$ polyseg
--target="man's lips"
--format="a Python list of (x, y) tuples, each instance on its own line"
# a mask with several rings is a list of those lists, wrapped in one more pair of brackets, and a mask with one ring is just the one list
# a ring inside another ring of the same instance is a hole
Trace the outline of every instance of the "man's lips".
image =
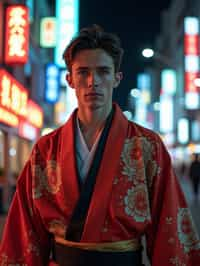
[(102, 96), (102, 94), (98, 93), (89, 93), (85, 94), (86, 98), (87, 96), (92, 97)]

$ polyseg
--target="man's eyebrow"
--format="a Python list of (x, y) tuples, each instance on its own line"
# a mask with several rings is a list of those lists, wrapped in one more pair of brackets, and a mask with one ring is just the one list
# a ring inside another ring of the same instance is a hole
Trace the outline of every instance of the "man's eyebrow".
[(81, 69), (85, 70), (83, 69), (89, 69), (89, 67), (83, 66), (79, 66), (74, 70), (83, 70)]
[[(97, 69), (112, 69), (112, 67), (103, 65), (99, 65), (101, 66), (96, 66)], [(74, 70), (86, 70), (91, 68), (87, 66), (79, 66)]]
[(112, 67), (108, 66), (103, 66), (105, 65), (101, 66), (97, 66), (97, 68), (102, 69), (112, 69)]

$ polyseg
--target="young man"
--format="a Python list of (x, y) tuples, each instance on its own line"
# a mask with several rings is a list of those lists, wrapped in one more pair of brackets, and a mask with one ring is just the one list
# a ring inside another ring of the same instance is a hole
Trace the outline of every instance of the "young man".
[(24, 265), (37, 266), (45, 265), (90, 266), (94, 265), (141, 266), (141, 237), (146, 236), (147, 250), (151, 264), (155, 266), (182, 265), (189, 266), (200, 265), (200, 243), (194, 228), (193, 222), (182, 192), (172, 169), (170, 158), (160, 138), (153, 132), (127, 120), (117, 104), (112, 102), (113, 89), (119, 85), (122, 75), (119, 70), (123, 52), (118, 38), (114, 35), (103, 31), (97, 25), (81, 30), (78, 36), (74, 38), (63, 54), (68, 68), (67, 80), (70, 86), (75, 89), (78, 102), (78, 108), (72, 115), (67, 123), (48, 135), (43, 137), (37, 142), (27, 163), (19, 178), (15, 195), (9, 212), (0, 250), (0, 265)]

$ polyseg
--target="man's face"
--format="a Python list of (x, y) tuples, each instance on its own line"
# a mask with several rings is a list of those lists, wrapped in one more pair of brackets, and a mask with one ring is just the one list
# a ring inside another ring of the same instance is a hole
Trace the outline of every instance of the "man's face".
[(79, 52), (75, 57), (72, 63), (72, 68), (71, 73), (67, 75), (67, 80), (70, 86), (75, 89), (79, 107), (83, 110), (86, 109), (93, 109), (91, 110), (102, 108), (109, 111), (112, 105), (112, 98), (113, 88), (118, 86), (121, 79), (121, 72), (115, 73), (114, 68), (114, 63), (112, 57), (106, 53), (103, 49), (87, 49)]

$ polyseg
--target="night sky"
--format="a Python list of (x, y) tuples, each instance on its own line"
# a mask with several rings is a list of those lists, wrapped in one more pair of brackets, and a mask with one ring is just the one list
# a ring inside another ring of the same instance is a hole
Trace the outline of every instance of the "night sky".
[(144, 0), (123, 0), (125, 1), (117, 0), (80, 0), (80, 28), (88, 26), (92, 24), (98, 24), (103, 27), (106, 31), (110, 31), (117, 34), (121, 39), (123, 47), (125, 51), (121, 69), (124, 77), (119, 88), (114, 92), (114, 99), (119, 103), (123, 110), (125, 109), (128, 94), (131, 88), (136, 87), (136, 79), (137, 73), (142, 71), (147, 61), (142, 57), (141, 53), (142, 49), (148, 46), (154, 47), (155, 39), (160, 30), (160, 15), (162, 11), (169, 7), (172, 0), (157, 0), (152, 1)]

